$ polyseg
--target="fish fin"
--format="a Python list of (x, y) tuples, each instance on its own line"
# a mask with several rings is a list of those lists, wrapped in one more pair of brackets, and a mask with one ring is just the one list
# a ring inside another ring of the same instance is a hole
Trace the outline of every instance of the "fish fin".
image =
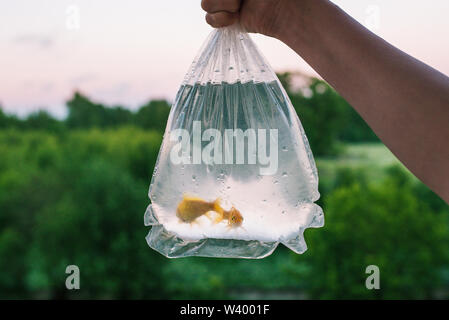
[(220, 204), (221, 199), (219, 198), (217, 198), (213, 203), (213, 209), (218, 215), (214, 221), (214, 223), (218, 223), (222, 221), (224, 218), (224, 211)]
[(213, 210), (222, 216), (223, 216), (223, 209), (220, 204), (221, 200), (222, 199), (218, 198), (213, 202)]
[(204, 215), (211, 220), (213, 219), (210, 213), (210, 211), (209, 211), (204, 214)]
[(218, 215), (214, 221), (215, 225), (216, 224), (220, 223), (223, 219), (224, 218), (220, 215), (219, 217)]
[(183, 200), (196, 200), (205, 201), (205, 200), (195, 195), (191, 194), (189, 194), (185, 193), (184, 195), (183, 193)]

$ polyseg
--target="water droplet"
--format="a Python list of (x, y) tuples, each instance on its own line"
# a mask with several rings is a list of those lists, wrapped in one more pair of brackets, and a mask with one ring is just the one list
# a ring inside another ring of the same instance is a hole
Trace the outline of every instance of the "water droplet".
[(278, 180), (276, 180), (272, 183), (274, 184), (278, 184)]
[(285, 146), (283, 146), (282, 149), (282, 151), (286, 152), (287, 150), (288, 152), (288, 148)]
[(196, 181), (196, 176), (194, 175), (192, 175), (192, 181)]
[(283, 209), (281, 213), (284, 214), (287, 212), (284, 210)]
[(229, 70), (233, 70), (234, 69), (231, 65), (231, 67), (229, 67)]
[(282, 177), (287, 177), (288, 176), (287, 172), (283, 172), (282, 175)]

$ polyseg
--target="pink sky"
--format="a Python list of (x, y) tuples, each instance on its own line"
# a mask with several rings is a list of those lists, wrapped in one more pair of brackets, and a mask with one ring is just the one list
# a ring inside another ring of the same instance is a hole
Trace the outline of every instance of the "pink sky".
[[(42, 107), (61, 117), (65, 112), (64, 102), (72, 95), (74, 89), (79, 89), (96, 101), (114, 105), (120, 104), (130, 108), (136, 108), (152, 98), (165, 98), (172, 101), (190, 64), (211, 28), (205, 23), (199, 0), (177, 0), (167, 1), (145, 0), (124, 1), (114, 0), (39, 0), (41, 1), (17, 0), (0, 2), (0, 103), (6, 111), (23, 115)], [(373, 28), (375, 32), (401, 49), (449, 75), (449, 0), (443, 0), (334, 0), (360, 22)], [(253, 35), (253, 39), (276, 71), (296, 70), (315, 75), (313, 71), (290, 49), (279, 41), (259, 35)]]

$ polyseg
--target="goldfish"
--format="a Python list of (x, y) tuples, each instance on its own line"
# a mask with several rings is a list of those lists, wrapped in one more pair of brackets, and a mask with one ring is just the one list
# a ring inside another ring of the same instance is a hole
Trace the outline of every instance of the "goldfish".
[(214, 211), (220, 214), (223, 210), (220, 205), (220, 200), (218, 197), (215, 201), (209, 202), (197, 197), (187, 196), (185, 195), (182, 201), (178, 204), (177, 211), (177, 215), (183, 222), (187, 222), (191, 223), (199, 217), (206, 214), (211, 211)]
[(243, 221), (243, 217), (239, 211), (234, 207), (232, 207), (229, 211), (223, 210), (219, 213), (219, 215), (215, 221), (217, 223), (218, 223), (223, 220), (228, 220), (228, 226), (231, 227), (236, 227), (241, 226), (241, 225)]
[(184, 222), (191, 223), (195, 221), (198, 217), (205, 215), (210, 218), (209, 212), (212, 211), (216, 212), (217, 216), (214, 223), (218, 223), (224, 220), (228, 220), (228, 227), (234, 227), (241, 226), (243, 221), (243, 217), (239, 211), (234, 207), (229, 210), (223, 209), (220, 204), (220, 198), (210, 202), (205, 200), (198, 197), (184, 195), (183, 200), (178, 204), (177, 211), (177, 216)]

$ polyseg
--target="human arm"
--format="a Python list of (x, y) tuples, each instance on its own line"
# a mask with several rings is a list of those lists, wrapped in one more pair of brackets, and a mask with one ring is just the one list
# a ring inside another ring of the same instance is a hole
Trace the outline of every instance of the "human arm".
[(203, 7), (208, 13), (206, 19), (211, 25), (216, 27), (230, 24), (238, 20), (249, 31), (258, 32), (277, 38), (287, 44), (307, 62), (352, 105), (378, 136), (406, 167), (447, 202), (449, 202), (449, 78), (431, 67), (417, 60), (388, 43), (368, 30), (328, 0), (246, 0), (242, 2), (237, 0), (203, 0)]

